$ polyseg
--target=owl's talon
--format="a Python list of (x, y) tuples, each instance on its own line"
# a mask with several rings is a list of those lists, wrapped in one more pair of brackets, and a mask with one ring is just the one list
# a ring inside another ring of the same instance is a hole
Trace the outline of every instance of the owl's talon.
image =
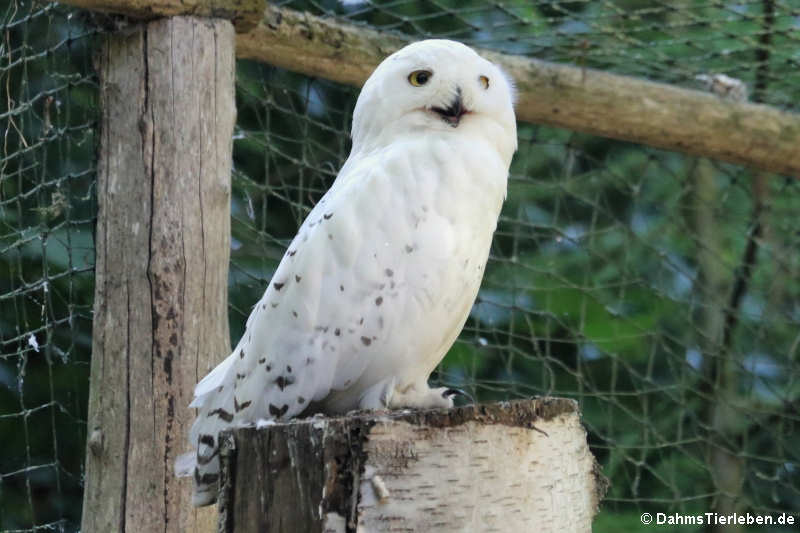
[(450, 399), (457, 395), (462, 396), (468, 400), (470, 404), (474, 404), (475, 402), (474, 398), (469, 394), (462, 389), (454, 388), (446, 388), (442, 393), (442, 397)]

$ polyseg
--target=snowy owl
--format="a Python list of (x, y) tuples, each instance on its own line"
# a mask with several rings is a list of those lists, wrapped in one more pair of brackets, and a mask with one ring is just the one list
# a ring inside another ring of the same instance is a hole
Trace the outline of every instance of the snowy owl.
[(353, 116), (351, 153), (330, 189), (313, 208), (289, 246), (264, 293), (247, 320), (246, 331), (231, 354), (196, 385), (192, 406), (199, 409), (188, 440), (196, 450), (177, 459), (177, 473), (195, 477), (194, 505), (207, 505), (216, 500), (219, 471), (218, 435), (221, 430), (262, 420), (283, 420), (305, 413), (343, 413), (354, 409), (452, 407), (452, 390), (429, 387), (426, 380), (456, 339), (467, 318), (477, 294), (505, 194), (509, 166), (517, 145), (512, 84), (500, 69), (463, 44), (446, 40), (427, 40), (411, 44), (386, 58), (367, 80), (357, 100)]

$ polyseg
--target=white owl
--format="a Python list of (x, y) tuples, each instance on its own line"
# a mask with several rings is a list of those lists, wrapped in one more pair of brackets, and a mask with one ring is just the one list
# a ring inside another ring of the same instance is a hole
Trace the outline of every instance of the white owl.
[(287, 419), (305, 412), (341, 413), (358, 408), (452, 407), (451, 390), (429, 388), (426, 380), (457, 338), (476, 298), (504, 197), (509, 166), (517, 144), (512, 85), (500, 69), (463, 44), (446, 40), (425, 40), (407, 46), (385, 59), (368, 79), (359, 96), (353, 116), (352, 151), (334, 183), (301, 225), (265, 292), (248, 317), (245, 333), (232, 353), (196, 385), (193, 406), (199, 410), (188, 439), (196, 451), (180, 457), (175, 465), (180, 474), (195, 476), (194, 505), (206, 505), (216, 500), (219, 470), (218, 433), (228, 427), (253, 423), (261, 419)]

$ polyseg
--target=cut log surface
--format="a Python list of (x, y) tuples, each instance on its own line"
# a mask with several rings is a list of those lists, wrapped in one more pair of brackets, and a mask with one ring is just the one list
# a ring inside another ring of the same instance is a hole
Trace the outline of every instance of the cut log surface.
[(588, 532), (607, 484), (588, 448), (576, 401), (566, 399), (539, 398), (487, 405), (460, 407), (448, 410), (360, 412), (337, 418), (312, 417), (258, 428), (241, 428), (222, 436), (223, 479), (220, 500), (220, 532), (278, 532), (491, 531)]

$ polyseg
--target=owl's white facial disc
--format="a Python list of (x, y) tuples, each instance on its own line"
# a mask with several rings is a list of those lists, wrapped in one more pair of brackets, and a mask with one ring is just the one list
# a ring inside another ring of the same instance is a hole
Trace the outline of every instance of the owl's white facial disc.
[(513, 108), (513, 88), (508, 78), (497, 66), (479, 56), (474, 50), (460, 43), (447, 40), (427, 40), (411, 44), (396, 52), (383, 61), (366, 82), (358, 99), (353, 120), (353, 151), (372, 149), (404, 135), (431, 131), (452, 132), (456, 134), (475, 135), (492, 140), (500, 152), (510, 156), (516, 148), (516, 123)]

